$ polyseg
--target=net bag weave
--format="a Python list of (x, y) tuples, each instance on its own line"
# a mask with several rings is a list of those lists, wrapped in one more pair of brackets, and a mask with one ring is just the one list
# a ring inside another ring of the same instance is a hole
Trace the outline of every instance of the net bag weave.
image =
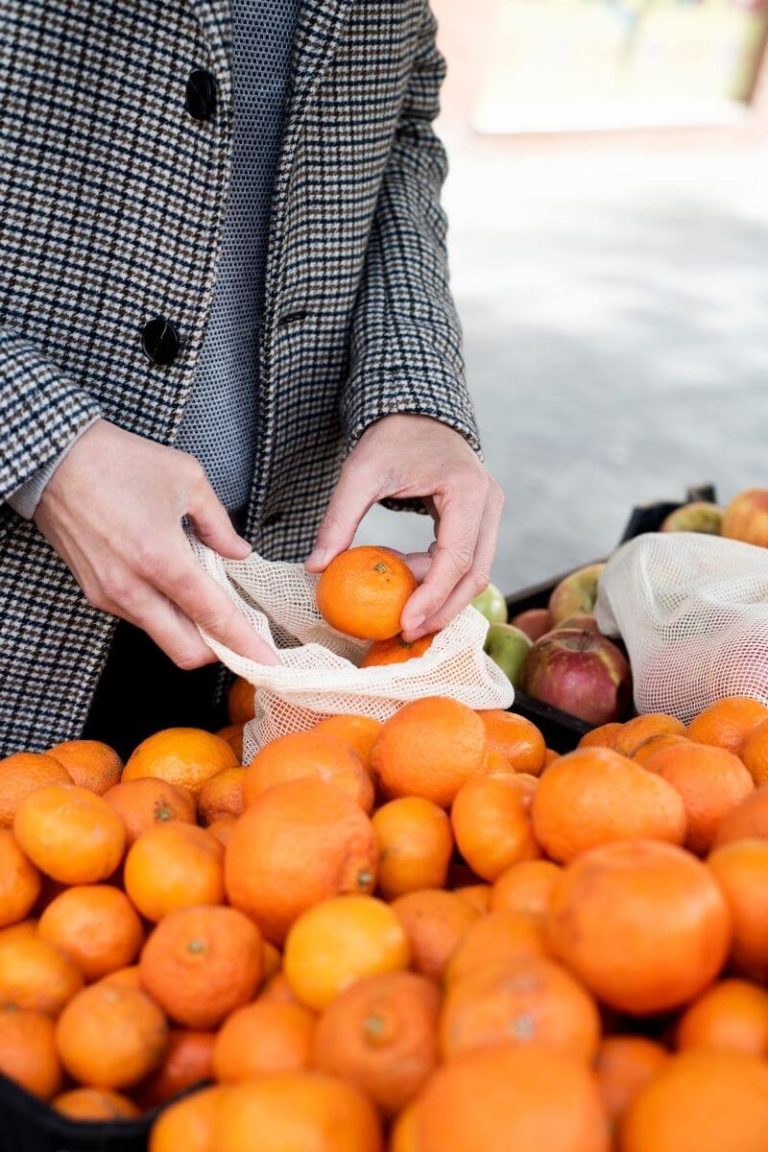
[(483, 616), (469, 606), (438, 634), (423, 657), (395, 665), (361, 669), (357, 666), (370, 645), (335, 631), (321, 618), (314, 600), (319, 577), (304, 571), (302, 565), (267, 561), (253, 552), (244, 562), (225, 559), (194, 538), (190, 538), (192, 549), (205, 571), (219, 583), (265, 641), (280, 651), (281, 666), (260, 665), (235, 653), (204, 632), (204, 640), (227, 667), (255, 687), (255, 717), (244, 730), (244, 762), (248, 763), (258, 748), (285, 733), (310, 728), (325, 716), (342, 713), (360, 714), (384, 721), (407, 701), (434, 695), (450, 696), (474, 709), (508, 708), (515, 694), (505, 675), (482, 650), (488, 624)]
[(686, 722), (716, 700), (733, 695), (750, 696), (768, 706), (768, 549), (704, 534), (684, 533), (645, 534), (621, 547), (609, 561), (600, 582), (596, 614), (599, 629), (607, 635), (621, 635), (629, 653), (633, 673), (635, 702), (638, 712), (667, 712)]

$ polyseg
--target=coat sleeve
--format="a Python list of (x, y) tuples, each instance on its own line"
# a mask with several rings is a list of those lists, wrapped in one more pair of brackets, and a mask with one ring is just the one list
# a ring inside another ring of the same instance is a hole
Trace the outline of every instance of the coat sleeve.
[(446, 68), (435, 42), (436, 22), (425, 0), (424, 19), (408, 85), (374, 215), (352, 326), (349, 376), (342, 400), (342, 417), (350, 449), (369, 425), (387, 414), (406, 413), (431, 416), (459, 431), (478, 452), (480, 447), (475, 417), (464, 379), (460, 327), (449, 287), (446, 245), (447, 220), (440, 204), (440, 191), (447, 172), (446, 154), (431, 125), (439, 110), (439, 91)]
[(0, 502), (4, 502), (27, 481), (61, 456), (79, 434), (101, 414), (95, 399), (48, 358), (31, 342), (0, 323)]

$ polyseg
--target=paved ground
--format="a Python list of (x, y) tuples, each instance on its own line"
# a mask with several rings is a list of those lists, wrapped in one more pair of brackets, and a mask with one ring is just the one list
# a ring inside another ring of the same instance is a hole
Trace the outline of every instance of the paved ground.
[[(445, 198), (452, 220), (451, 254), (454, 288), (465, 331), (467, 368), (490, 467), (505, 487), (508, 502), (493, 579), (507, 592), (607, 552), (618, 538), (632, 503), (678, 498), (688, 484), (713, 481), (723, 499), (749, 484), (767, 485), (768, 377), (768, 150), (689, 147), (677, 151), (656, 147), (646, 152), (622, 142), (612, 151), (563, 143), (548, 147), (479, 144), (464, 140), (451, 143), (452, 172)], [(373, 510), (357, 539), (385, 541), (401, 547), (422, 547), (426, 530), (421, 518)]]

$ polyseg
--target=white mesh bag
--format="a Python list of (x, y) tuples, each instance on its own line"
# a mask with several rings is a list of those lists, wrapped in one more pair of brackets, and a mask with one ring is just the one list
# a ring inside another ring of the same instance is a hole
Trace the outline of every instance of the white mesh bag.
[(244, 731), (244, 762), (248, 762), (258, 748), (285, 733), (309, 728), (328, 715), (353, 712), (386, 721), (404, 702), (431, 695), (450, 696), (474, 709), (508, 708), (515, 694), (505, 675), (482, 651), (488, 623), (481, 614), (469, 606), (438, 635), (422, 658), (400, 664), (362, 669), (357, 667), (369, 645), (337, 632), (322, 619), (315, 604), (315, 590), (319, 577), (305, 572), (301, 565), (266, 561), (253, 552), (244, 562), (224, 559), (193, 537), (190, 542), (200, 564), (226, 591), (264, 640), (280, 650), (281, 666), (261, 665), (240, 656), (203, 632), (205, 641), (227, 667), (254, 685), (256, 714)]
[(610, 560), (601, 578), (596, 613), (598, 626), (606, 635), (621, 635), (627, 647), (633, 671), (635, 702), (638, 712), (668, 712), (686, 722), (716, 700), (731, 695), (748, 695), (768, 705), (768, 549), (704, 534), (684, 533), (645, 534), (622, 546)]

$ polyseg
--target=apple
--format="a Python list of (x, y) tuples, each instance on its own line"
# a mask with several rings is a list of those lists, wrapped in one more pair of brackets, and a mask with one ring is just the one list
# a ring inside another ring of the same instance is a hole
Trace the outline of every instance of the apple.
[(484, 646), (484, 650), (505, 674), (514, 687), (518, 687), (522, 670), (532, 646), (532, 641), (522, 630), (510, 624), (496, 623), (489, 626)]
[(726, 507), (722, 526), (722, 536), (759, 546), (768, 547), (768, 489), (752, 488), (739, 493)]
[(590, 626), (554, 629), (534, 644), (525, 662), (520, 684), (522, 690), (532, 696), (596, 726), (621, 719), (628, 711), (631, 701), (631, 671), (627, 660), (618, 647)]
[(590, 613), (578, 613), (569, 617), (550, 629), (550, 634), (555, 633), (559, 633), (564, 630), (579, 629), (585, 629), (600, 635), (595, 616)]
[(660, 527), (661, 532), (683, 531), (716, 535), (721, 535), (724, 513), (724, 509), (713, 503), (701, 501), (696, 501), (682, 506), (671, 513), (665, 518)]
[(551, 594), (549, 602), (549, 609), (553, 626), (574, 615), (584, 613), (591, 614), (594, 609), (597, 597), (598, 581), (605, 568), (605, 563), (597, 563), (577, 569), (560, 581)]
[(492, 584), (488, 584), (484, 590), (472, 600), (472, 604), (491, 624), (500, 623), (506, 623), (508, 619), (508, 612), (505, 598), (499, 589)]
[(518, 614), (509, 622), (528, 635), (531, 641), (535, 641), (551, 629), (552, 623), (549, 608), (534, 608)]

